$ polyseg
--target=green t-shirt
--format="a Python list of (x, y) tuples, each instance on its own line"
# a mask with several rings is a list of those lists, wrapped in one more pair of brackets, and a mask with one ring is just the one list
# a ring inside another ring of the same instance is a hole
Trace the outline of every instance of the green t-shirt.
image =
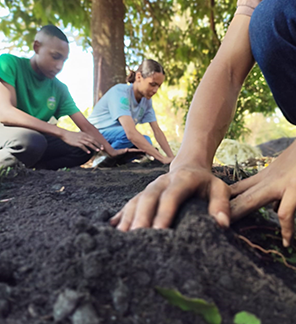
[(32, 68), (29, 59), (25, 58), (20, 58), (10, 54), (2, 54), (0, 57), (0, 79), (14, 87), (16, 92), (17, 102), (17, 108), (32, 116), (44, 121), (48, 121), (53, 116), (57, 119), (62, 116), (71, 115), (79, 111), (68, 90), (67, 86), (61, 82), (56, 78), (50, 79), (36, 73)]

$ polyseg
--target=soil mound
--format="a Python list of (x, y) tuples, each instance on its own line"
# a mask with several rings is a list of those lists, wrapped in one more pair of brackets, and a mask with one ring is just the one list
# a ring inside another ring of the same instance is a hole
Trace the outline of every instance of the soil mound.
[[(157, 177), (168, 169), (153, 162), (142, 166), (127, 165), (111, 169), (78, 169), (54, 171), (19, 170), (15, 175), (12, 171), (0, 181), (0, 324), (43, 324), (47, 323), (76, 324), (111, 324), (156, 323), (185, 324), (206, 323), (201, 317), (192, 312), (186, 312), (171, 304), (157, 292), (156, 287), (176, 289), (189, 298), (200, 298), (216, 304), (225, 323), (233, 323), (233, 316), (240, 311), (247, 311), (256, 315), (264, 324), (296, 323), (295, 305), (296, 301), (296, 272), (282, 263), (277, 255), (263, 253), (243, 240), (242, 236), (265, 249), (281, 249), (281, 244), (277, 226), (256, 213), (235, 224), (228, 230), (221, 230), (207, 213), (207, 203), (192, 197), (180, 209), (172, 228), (165, 230), (139, 229), (125, 234), (109, 226), (108, 219), (120, 209), (131, 198)], [(229, 182), (231, 178), (231, 169), (215, 168), (216, 175)], [(283, 251), (287, 260), (296, 250)]]

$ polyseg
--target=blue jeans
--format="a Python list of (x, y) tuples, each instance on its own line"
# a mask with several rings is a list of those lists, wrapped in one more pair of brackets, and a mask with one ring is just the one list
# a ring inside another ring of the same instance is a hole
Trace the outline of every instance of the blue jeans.
[[(112, 126), (114, 127), (109, 127), (104, 129), (100, 129), (101, 133), (114, 149), (130, 148), (135, 147), (133, 143), (129, 141), (124, 130), (122, 126)], [(152, 145), (152, 142), (149, 136), (145, 135), (144, 134), (145, 139)]]
[(263, 0), (255, 9), (250, 22), (249, 33), (252, 51), (254, 57), (263, 73), (270, 88), (277, 104), (289, 122), (296, 124), (296, 0)]

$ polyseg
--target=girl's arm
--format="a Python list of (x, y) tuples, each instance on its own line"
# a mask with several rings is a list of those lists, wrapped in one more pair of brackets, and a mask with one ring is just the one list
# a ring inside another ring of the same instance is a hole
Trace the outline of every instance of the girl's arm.
[(158, 125), (157, 121), (153, 121), (155, 122), (151, 122), (150, 125), (152, 129), (156, 140), (159, 144), (168, 157), (173, 158), (174, 158), (174, 154), (173, 153), (165, 136), (165, 135)]
[(165, 157), (148, 142), (144, 137), (136, 128), (133, 120), (132, 117), (124, 115), (126, 116), (123, 116), (119, 117), (119, 121), (123, 128), (125, 132), (128, 139), (139, 149), (144, 151), (149, 155), (153, 156), (156, 159), (165, 164), (166, 164), (170, 163), (172, 159), (168, 157)]

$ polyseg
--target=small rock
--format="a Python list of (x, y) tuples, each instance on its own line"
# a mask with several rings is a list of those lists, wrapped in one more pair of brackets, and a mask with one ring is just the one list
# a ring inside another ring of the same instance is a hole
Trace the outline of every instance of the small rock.
[(9, 298), (11, 294), (11, 289), (9, 285), (8, 287), (8, 285), (4, 283), (0, 283), (0, 299), (7, 299)]
[(9, 282), (13, 280), (13, 267), (11, 262), (7, 260), (0, 260), (0, 281), (3, 282)]
[(97, 314), (94, 308), (91, 304), (86, 304), (79, 306), (75, 312), (72, 317), (72, 323), (75, 324), (100, 324), (101, 322), (97, 315)]
[(73, 313), (78, 304), (82, 297), (82, 295), (73, 290), (69, 289), (66, 289), (63, 293), (59, 294), (58, 298), (53, 308), (53, 316), (55, 321), (60, 321), (64, 319)]
[(230, 276), (225, 274), (226, 275), (223, 275), (219, 278), (218, 283), (225, 288), (229, 290), (231, 290), (235, 287), (234, 286), (233, 282)]
[(36, 306), (34, 304), (30, 304), (28, 307), (28, 311), (31, 317), (33, 318), (37, 318), (38, 316), (38, 312)]
[(58, 191), (64, 186), (60, 184), (59, 184), (55, 184), (50, 188), (54, 191)]
[(127, 311), (129, 306), (129, 290), (126, 284), (121, 280), (119, 280), (117, 286), (113, 292), (112, 294), (113, 304), (115, 309), (120, 315), (124, 315)]
[(4, 318), (7, 317), (10, 311), (10, 305), (8, 301), (3, 299), (0, 299), (0, 318)]
[(139, 285), (141, 286), (145, 286), (149, 285), (150, 281), (151, 281), (151, 277), (150, 276), (147, 272), (143, 270), (140, 270), (134, 274), (134, 277)]

